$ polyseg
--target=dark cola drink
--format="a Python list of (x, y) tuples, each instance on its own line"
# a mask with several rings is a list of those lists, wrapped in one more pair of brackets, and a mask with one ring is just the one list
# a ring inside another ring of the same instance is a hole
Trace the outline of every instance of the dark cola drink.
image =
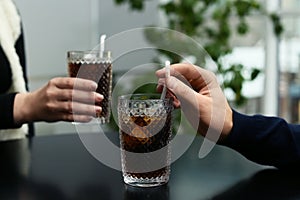
[(168, 182), (170, 171), (170, 153), (169, 144), (171, 137), (172, 111), (172, 103), (166, 102), (169, 100), (149, 100), (150, 104), (144, 104), (143, 101), (133, 101), (127, 105), (134, 108), (121, 108), (126, 106), (126, 104), (119, 103), (118, 113), (119, 117), (120, 138), (122, 165), (123, 175), (125, 183), (136, 186), (147, 187), (165, 184)]
[(68, 55), (68, 72), (70, 77), (74, 77), (92, 80), (98, 83), (98, 88), (97, 86), (96, 92), (102, 94), (104, 97), (103, 101), (97, 104), (102, 107), (102, 113), (97, 113), (97, 117), (101, 123), (108, 123), (110, 118), (110, 105), (111, 101), (112, 79), (112, 63), (110, 57), (106, 59), (102, 58), (92, 57), (93, 55), (91, 52), (88, 52), (87, 55), (92, 55), (85, 58), (84, 56), (80, 58), (79, 56), (71, 59), (72, 55)]

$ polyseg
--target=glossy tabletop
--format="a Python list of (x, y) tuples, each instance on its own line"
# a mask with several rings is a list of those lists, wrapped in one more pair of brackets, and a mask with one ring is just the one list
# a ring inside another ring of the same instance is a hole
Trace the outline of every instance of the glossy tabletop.
[[(78, 135), (74, 134), (36, 137), (30, 140), (21, 140), (0, 142), (0, 199), (40, 200), (97, 200), (119, 200), (152, 199), (158, 200), (162, 199), (171, 200), (233, 199), (300, 199), (300, 182), (297, 174), (284, 172), (274, 169), (261, 166), (251, 162), (232, 150), (221, 146), (216, 146), (209, 155), (202, 159), (198, 159), (198, 153), (202, 138), (196, 138), (192, 145), (184, 155), (172, 164), (170, 181), (167, 185), (151, 188), (137, 188), (128, 186), (123, 183), (121, 172), (104, 165), (92, 156), (83, 145)], [(110, 133), (112, 140), (118, 140), (118, 133)]]

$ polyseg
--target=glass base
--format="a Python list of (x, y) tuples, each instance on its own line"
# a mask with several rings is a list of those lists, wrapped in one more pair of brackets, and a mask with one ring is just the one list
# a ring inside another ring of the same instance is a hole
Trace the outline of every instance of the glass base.
[(167, 184), (169, 180), (169, 176), (167, 175), (157, 177), (149, 178), (136, 178), (131, 176), (127, 174), (126, 173), (123, 177), (125, 183), (131, 186), (138, 187), (155, 187)]
[(89, 122), (72, 122), (73, 125), (87, 125), (102, 124), (106, 124), (110, 123), (110, 119), (108, 117), (108, 119), (104, 117), (100, 117), (98, 118), (94, 118)]
[(98, 117), (100, 118), (96, 118), (97, 122), (101, 124), (106, 124), (110, 122), (110, 119), (108, 118), (102, 117)]

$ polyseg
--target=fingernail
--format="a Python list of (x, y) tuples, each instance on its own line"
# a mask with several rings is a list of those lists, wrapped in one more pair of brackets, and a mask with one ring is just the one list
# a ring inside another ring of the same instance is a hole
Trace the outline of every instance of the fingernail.
[(97, 114), (102, 112), (102, 107), (98, 106), (96, 106), (95, 110)]
[(158, 81), (158, 85), (164, 85), (166, 83), (165, 79), (159, 79)]
[(161, 69), (157, 70), (155, 74), (157, 75), (155, 76), (162, 76), (160, 75), (164, 72), (161, 72), (165, 69)]
[(103, 100), (104, 98), (104, 96), (98, 93), (96, 93), (96, 100), (99, 101)]
[(92, 82), (91, 88), (93, 89), (91, 90), (96, 90), (98, 86), (99, 85), (95, 82)]

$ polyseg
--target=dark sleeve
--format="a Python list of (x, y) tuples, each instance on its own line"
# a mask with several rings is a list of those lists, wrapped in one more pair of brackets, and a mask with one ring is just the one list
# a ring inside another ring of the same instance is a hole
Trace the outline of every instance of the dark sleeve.
[(0, 97), (0, 129), (17, 128), (21, 127), (19, 126), (21, 125), (15, 125), (14, 122), (13, 113), (14, 101), (16, 93), (12, 93), (10, 94), (1, 94)]
[(274, 166), (278, 168), (293, 167), (300, 167), (300, 125), (289, 124), (283, 119), (276, 117), (268, 117), (260, 115), (249, 116), (233, 111), (233, 128), (230, 134), (223, 144), (224, 145), (236, 150), (250, 160), (260, 164)]
[[(27, 91), (29, 91), (28, 81), (26, 63), (25, 47), (24, 34), (22, 26), (21, 33), (21, 34), (19, 38), (18, 39), (15, 44), (15, 48), (19, 57), (21, 66), (22, 66), (23, 71), (23, 75), (25, 82)], [(33, 122), (31, 122), (28, 124), (29, 128), (29, 132), (28, 136), (30, 137), (34, 136), (34, 126)]]
[(22, 28), (21, 34), (17, 40), (15, 44), (15, 48), (17, 53), (19, 57), (20, 63), (22, 67), (23, 73), (23, 77), (26, 85), (26, 89), (29, 90), (28, 83), (26, 63), (25, 48), (24, 35), (23, 30)]

